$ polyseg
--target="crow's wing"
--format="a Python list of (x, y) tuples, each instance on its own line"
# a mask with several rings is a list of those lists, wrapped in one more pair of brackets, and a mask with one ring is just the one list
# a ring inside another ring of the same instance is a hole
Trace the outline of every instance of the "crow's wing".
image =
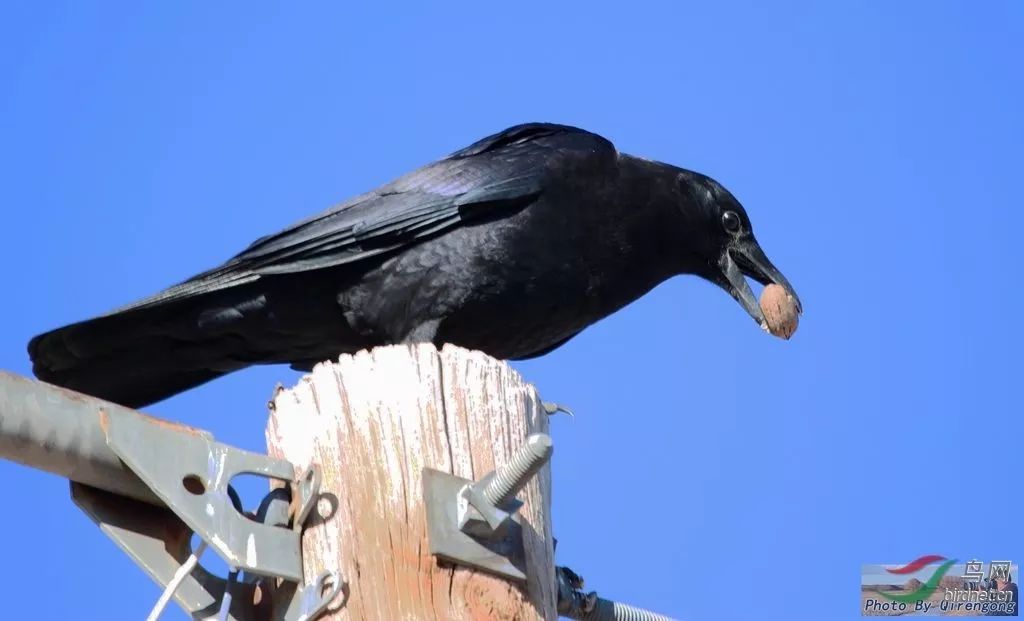
[(295, 273), (352, 263), (404, 247), (462, 224), (526, 207), (543, 192), (545, 183), (571, 162), (576, 173), (581, 161), (592, 160), (595, 167), (604, 167), (614, 158), (615, 148), (604, 138), (577, 128), (550, 124), (525, 124), (491, 135), (441, 160), (410, 173), (386, 185), (355, 198), (271, 236), (261, 238), (225, 264), (146, 299), (113, 311), (124, 312), (176, 301), (258, 280), (263, 275)]

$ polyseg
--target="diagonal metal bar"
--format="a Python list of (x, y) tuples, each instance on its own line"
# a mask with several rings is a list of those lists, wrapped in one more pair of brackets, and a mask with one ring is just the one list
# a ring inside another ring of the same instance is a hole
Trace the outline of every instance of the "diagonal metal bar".
[[(288, 586), (276, 600), (285, 621), (302, 621), (320, 616), (345, 585), (338, 572), (323, 572), (308, 585), (304, 584), (300, 540), (303, 523), (319, 495), (320, 469), (312, 464), (297, 481), (292, 463), (217, 442), (209, 432), (158, 419), (106, 401), (0, 371), (0, 457), (71, 479), (72, 499), (134, 560), (161, 585), (173, 584), (154, 610), (156, 616), (172, 596), (194, 619), (249, 619), (255, 616), (254, 582), (234, 580), (238, 572), (271, 578), (261, 583), (268, 588), (283, 579)], [(258, 521), (243, 513), (234, 500), (230, 480), (242, 473), (256, 474), (287, 484), (270, 492), (262, 504)], [(233, 568), (229, 582), (211, 575), (198, 565), (189, 541), (194, 532)], [(294, 525), (290, 504), (294, 500)]]
[(170, 510), (230, 565), (252, 573), (298, 581), (302, 578), (300, 531), (253, 521), (232, 507), (228, 483), (238, 474), (251, 473), (293, 484), (296, 470), (291, 463), (216, 442), (209, 432), (154, 418), (108, 402), (5, 373), (0, 373), (0, 457), (66, 477), (75, 482)]
[[(159, 506), (165, 505), (136, 474), (132, 472), (109, 446), (101, 421), (103, 412), (121, 412), (142, 416), (134, 411), (115, 404), (5, 372), (0, 371), (0, 457), (61, 476), (77, 482)], [(173, 423), (160, 421), (168, 426), (183, 427)]]

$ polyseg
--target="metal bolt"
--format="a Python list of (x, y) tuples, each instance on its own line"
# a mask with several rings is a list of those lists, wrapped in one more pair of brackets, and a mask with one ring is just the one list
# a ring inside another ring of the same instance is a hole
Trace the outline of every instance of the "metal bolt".
[(528, 437), (526, 443), (513, 456), (509, 462), (496, 470), (493, 477), (482, 493), (483, 497), (494, 506), (500, 506), (515, 497), (530, 480), (548, 461), (553, 453), (553, 441), (547, 434), (537, 433)]

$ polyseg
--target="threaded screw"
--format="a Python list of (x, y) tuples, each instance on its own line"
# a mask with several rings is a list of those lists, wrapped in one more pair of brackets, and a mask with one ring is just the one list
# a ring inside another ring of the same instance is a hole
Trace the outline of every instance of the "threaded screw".
[(495, 470), (494, 476), (483, 491), (482, 496), (489, 502), (495, 506), (499, 506), (514, 498), (530, 480), (549, 460), (553, 453), (553, 443), (551, 437), (543, 433), (538, 433), (528, 436), (526, 443), (512, 457), (508, 463)]
[(588, 612), (574, 610), (567, 614), (567, 617), (581, 621), (675, 621), (669, 617), (647, 610), (601, 598), (597, 598), (594, 607)]

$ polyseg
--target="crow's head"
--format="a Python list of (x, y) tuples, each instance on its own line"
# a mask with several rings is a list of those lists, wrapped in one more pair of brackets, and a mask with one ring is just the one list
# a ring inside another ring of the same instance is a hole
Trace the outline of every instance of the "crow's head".
[(802, 312), (800, 301), (793, 287), (767, 257), (754, 236), (750, 220), (744, 209), (732, 194), (714, 180), (704, 175), (675, 168), (679, 207), (682, 212), (686, 241), (683, 246), (685, 271), (698, 275), (722, 287), (740, 304), (761, 327), (767, 329), (767, 324), (758, 302), (745, 278), (749, 276), (764, 285), (774, 283), (783, 287), (796, 301), (798, 312)]

